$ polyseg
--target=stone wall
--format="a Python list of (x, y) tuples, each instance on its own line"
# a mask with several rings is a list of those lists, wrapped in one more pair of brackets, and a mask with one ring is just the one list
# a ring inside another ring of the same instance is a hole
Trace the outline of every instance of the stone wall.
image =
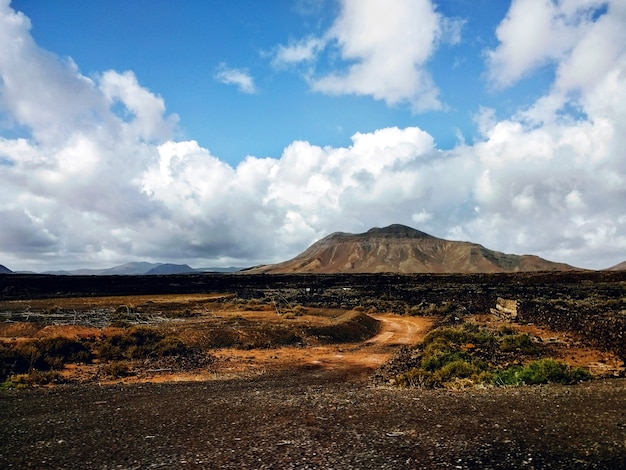
[(626, 311), (592, 311), (588, 309), (577, 307), (573, 302), (569, 308), (561, 303), (547, 301), (533, 300), (523, 302), (519, 307), (519, 321), (530, 322), (547, 326), (555, 330), (569, 332), (575, 335), (584, 343), (608, 351), (612, 351), (618, 354), (626, 363)]

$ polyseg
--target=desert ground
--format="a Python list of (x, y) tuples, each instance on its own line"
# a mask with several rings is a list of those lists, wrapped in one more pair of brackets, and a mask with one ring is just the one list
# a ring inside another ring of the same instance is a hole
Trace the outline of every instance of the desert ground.
[[(94, 353), (86, 360), (57, 364), (45, 372), (13, 375), (13, 386), (0, 393), (0, 468), (626, 468), (626, 382), (621, 349), (601, 346), (614, 343), (587, 337), (589, 332), (554, 327), (553, 314), (564, 308), (563, 298), (582, 309), (591, 298), (598, 311), (587, 311), (584, 320), (602, 331), (606, 315), (618, 322), (623, 314), (625, 280), (618, 275), (596, 278), (567, 276), (546, 286), (542, 277), (498, 277), (461, 279), (442, 277), (431, 283), (425, 296), (426, 280), (401, 279), (385, 286), (385, 278), (365, 295), (359, 285), (319, 278), (296, 284), (285, 278), (270, 286), (266, 278), (252, 286), (245, 280), (198, 288), (198, 279), (172, 276), (148, 281), (140, 289), (130, 281), (124, 287), (94, 289), (60, 280), (73, 288), (72, 292), (36, 279), (31, 295), (22, 283), (0, 278), (0, 343), (6, 348), (21, 348), (59, 338), (86, 344)], [(595, 379), (574, 385), (550, 384), (518, 387), (402, 388), (389, 381), (389, 366), (399, 354), (420, 344), (431, 330), (451, 322), (473, 323), (496, 331), (504, 328), (530, 336), (556, 359), (591, 372)], [(501, 295), (518, 298), (535, 308), (539, 293), (552, 292), (535, 315), (546, 322), (520, 321), (513, 323), (484, 307)], [(152, 338), (163, 354), (143, 353), (136, 342), (127, 352), (121, 345), (129, 338)], [(472, 290), (474, 294), (462, 309), (435, 300)], [(407, 301), (407, 288), (417, 297)], [(155, 282), (161, 293), (149, 292)], [(159, 333), (154, 338), (145, 336), (147, 331)]]

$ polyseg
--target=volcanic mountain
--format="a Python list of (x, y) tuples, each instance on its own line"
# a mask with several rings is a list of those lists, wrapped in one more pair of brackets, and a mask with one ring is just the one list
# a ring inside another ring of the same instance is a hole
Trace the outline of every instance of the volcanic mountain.
[(577, 270), (577, 268), (564, 264), (551, 262), (536, 256), (507, 254), (487, 249), (479, 244), (441, 239), (406, 226), (396, 224), (383, 228), (373, 228), (363, 234), (355, 234), (336, 232), (316, 242), (302, 253), (291, 260), (272, 265), (259, 266), (245, 271), (247, 273), (381, 273), (385, 272), (398, 273), (484, 273)]

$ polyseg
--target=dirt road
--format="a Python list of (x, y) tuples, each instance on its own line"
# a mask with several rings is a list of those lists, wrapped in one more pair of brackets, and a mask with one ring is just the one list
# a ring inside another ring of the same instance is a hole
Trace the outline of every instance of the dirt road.
[[(282, 347), (263, 350), (245, 351), (238, 349), (222, 349), (217, 354), (219, 361), (211, 374), (207, 374), (208, 379), (238, 377), (263, 374), (270, 370), (283, 371), (299, 369), (342, 372), (356, 380), (361, 378), (388, 361), (398, 345), (418, 344), (431, 327), (433, 319), (425, 317), (406, 317), (388, 313), (372, 315), (382, 323), (378, 334), (364, 343), (323, 345), (303, 347)], [(169, 377), (170, 380), (186, 380), (190, 378), (179, 373), (176, 377)], [(192, 379), (201, 380), (200, 376), (196, 373)]]
[(381, 322), (381, 331), (374, 337), (365, 343), (365, 347), (374, 346), (385, 347), (403, 345), (413, 345), (421, 341), (425, 333), (429, 330), (432, 325), (433, 319), (425, 317), (412, 317), (400, 316), (393, 314), (380, 314), (373, 316)]

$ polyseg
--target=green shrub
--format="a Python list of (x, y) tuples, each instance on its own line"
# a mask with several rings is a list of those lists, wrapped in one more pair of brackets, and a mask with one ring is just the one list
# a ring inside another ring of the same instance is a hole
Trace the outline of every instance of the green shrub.
[(33, 385), (44, 385), (49, 383), (62, 381), (62, 379), (58, 372), (49, 370), (47, 371), (40, 371), (32, 368), (28, 373), (15, 374), (8, 377), (0, 385), (0, 391), (12, 389), (21, 389)]
[(506, 369), (495, 374), (492, 380), (495, 385), (529, 385), (551, 383), (571, 384), (590, 379), (592, 378), (591, 374), (587, 371), (579, 367), (571, 367), (560, 361), (548, 358), (534, 361), (524, 366), (513, 366)]
[(536, 354), (539, 350), (538, 346), (533, 341), (531, 337), (527, 334), (513, 334), (504, 336), (500, 341), (499, 349), (503, 352), (517, 352), (525, 354)]
[(510, 360), (510, 354), (515, 354), (517, 358), (534, 355), (540, 352), (540, 346), (527, 334), (514, 334), (513, 330), (500, 331), (501, 337), (475, 324), (466, 323), (459, 327), (441, 327), (432, 331), (426, 336), (415, 357), (418, 361), (419, 367), (415, 367), (414, 360), (408, 371), (396, 375), (395, 380), (400, 386), (463, 388), (472, 383), (492, 383), (498, 385), (511, 385), (553, 383), (574, 383), (591, 378), (591, 374), (580, 368), (572, 368), (561, 362), (551, 359), (543, 359), (532, 362), (525, 366), (515, 366), (500, 370), (495, 364), (502, 360)]
[(438, 351), (432, 355), (423, 355), (421, 365), (423, 369), (433, 372), (449, 364), (458, 361), (463, 361), (470, 362), (472, 359), (469, 353), (462, 351), (449, 351)]
[(434, 386), (442, 386), (446, 383), (458, 379), (470, 378), (473, 376), (478, 376), (482, 369), (475, 364), (464, 360), (456, 360), (445, 365), (433, 373), (431, 380)]
[(446, 327), (438, 328), (432, 331), (425, 336), (423, 344), (426, 345), (436, 341), (440, 341), (445, 343), (452, 347), (456, 347), (468, 344), (472, 344), (478, 346), (488, 346), (494, 344), (497, 340), (495, 335), (488, 331), (480, 329), (477, 325), (471, 323), (467, 323), (460, 327)]

